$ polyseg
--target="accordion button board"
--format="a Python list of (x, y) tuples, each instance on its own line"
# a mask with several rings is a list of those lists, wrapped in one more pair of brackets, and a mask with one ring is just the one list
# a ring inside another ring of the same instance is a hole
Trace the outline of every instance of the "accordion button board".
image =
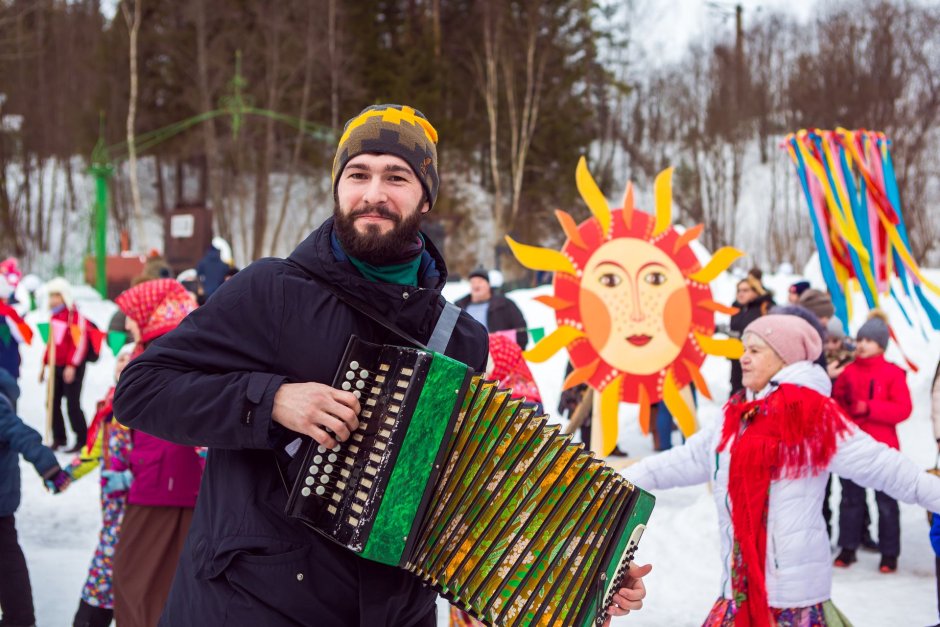
[(653, 508), (654, 499), (564, 435), (537, 408), (446, 356), (422, 350), (369, 343), (352, 337), (332, 385), (358, 395), (361, 407), (359, 427), (348, 440), (330, 450), (312, 441), (306, 445), (287, 505), (287, 513), (365, 558), (406, 569), (453, 603), (488, 625), (599, 625), (622, 581)]

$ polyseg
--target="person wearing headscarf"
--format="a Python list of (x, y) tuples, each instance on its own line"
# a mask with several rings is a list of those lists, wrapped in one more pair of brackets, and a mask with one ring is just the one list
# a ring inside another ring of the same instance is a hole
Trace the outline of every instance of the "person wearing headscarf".
[[(160, 618), (193, 515), (202, 474), (203, 462), (194, 447), (175, 444), (134, 429), (114, 428), (111, 435), (109, 468), (101, 472), (106, 495), (126, 494), (126, 507), (114, 558), (113, 570), (114, 620), (122, 627), (153, 627)], [(194, 298), (177, 280), (158, 279), (140, 283), (119, 295), (115, 301), (126, 317), (126, 327), (136, 343), (132, 361), (144, 353), (151, 343), (177, 326), (197, 306)]]
[[(111, 624), (113, 616), (113, 557), (118, 540), (126, 503), (126, 491), (106, 491), (102, 484), (101, 499), (102, 523), (98, 542), (81, 593), (79, 607), (73, 620), (73, 627), (107, 627)], [(111, 457), (123, 454), (123, 448), (117, 445), (124, 439), (111, 437), (113, 430), (122, 428), (113, 422), (113, 398), (115, 387), (112, 386), (98, 405), (96, 414), (88, 430), (88, 439), (80, 452), (65, 469), (73, 482), (91, 473), (99, 467), (104, 471), (109, 469)], [(133, 354), (134, 344), (127, 344), (117, 353), (114, 376), (116, 382)], [(115, 449), (110, 448), (112, 443), (116, 445)]]
[(823, 348), (817, 331), (797, 316), (769, 314), (749, 324), (743, 335), (745, 351), (741, 359), (745, 389), (732, 397), (724, 407), (724, 419), (691, 436), (685, 444), (624, 469), (625, 477), (644, 489), (655, 490), (713, 482), (713, 496), (718, 512), (723, 573), (721, 594), (703, 625), (758, 627), (789, 625), (837, 626), (850, 624), (831, 602), (832, 569), (829, 539), (819, 509), (829, 471), (934, 511), (940, 506), (940, 479), (925, 472), (894, 449), (876, 440), (857, 426), (829, 396), (831, 382), (824, 369), (814, 362)]

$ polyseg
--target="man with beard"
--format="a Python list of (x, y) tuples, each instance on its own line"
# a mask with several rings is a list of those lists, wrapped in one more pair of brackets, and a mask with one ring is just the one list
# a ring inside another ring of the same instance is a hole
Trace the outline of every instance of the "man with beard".
[[(355, 395), (329, 386), (351, 334), (379, 344), (407, 344), (410, 337), (426, 344), (436, 331), (446, 304), (440, 292), (447, 276), (443, 258), (419, 230), (422, 215), (431, 209), (438, 194), (436, 131), (420, 112), (403, 105), (370, 106), (346, 124), (333, 164), (334, 214), (304, 240), (287, 259), (264, 259), (250, 265), (220, 287), (211, 299), (129, 365), (122, 376), (114, 401), (115, 416), (130, 426), (179, 443), (210, 447), (200, 496), (161, 625), (420, 625), (435, 626), (435, 594), (405, 571), (360, 558), (283, 514), (288, 494), (274, 457), (288, 454), (300, 433), (331, 449), (357, 428), (360, 407)], [(487, 362), (487, 332), (467, 315), (449, 307), (456, 319), (444, 353), (481, 371)], [(644, 592), (641, 580), (635, 580), (630, 590), (622, 591), (617, 615), (638, 607)]]

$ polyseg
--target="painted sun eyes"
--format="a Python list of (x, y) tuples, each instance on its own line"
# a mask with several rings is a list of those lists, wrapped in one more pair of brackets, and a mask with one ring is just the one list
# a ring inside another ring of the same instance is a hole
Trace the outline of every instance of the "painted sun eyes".
[(611, 273), (604, 273), (599, 278), (599, 282), (602, 286), (607, 287), (614, 287), (620, 284), (622, 281), (621, 277), (615, 274)]
[(661, 272), (650, 272), (644, 276), (644, 280), (648, 283), (656, 286), (664, 284), (666, 282), (667, 278), (665, 274)]

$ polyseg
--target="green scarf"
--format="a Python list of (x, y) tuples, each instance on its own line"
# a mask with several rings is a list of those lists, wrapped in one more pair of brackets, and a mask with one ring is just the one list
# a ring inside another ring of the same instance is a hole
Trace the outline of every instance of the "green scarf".
[(419, 234), (420, 240), (420, 248), (415, 256), (410, 260), (395, 264), (380, 266), (373, 265), (355, 258), (346, 253), (348, 259), (364, 277), (371, 281), (402, 285), (417, 286), (418, 272), (425, 247), (423, 235)]

